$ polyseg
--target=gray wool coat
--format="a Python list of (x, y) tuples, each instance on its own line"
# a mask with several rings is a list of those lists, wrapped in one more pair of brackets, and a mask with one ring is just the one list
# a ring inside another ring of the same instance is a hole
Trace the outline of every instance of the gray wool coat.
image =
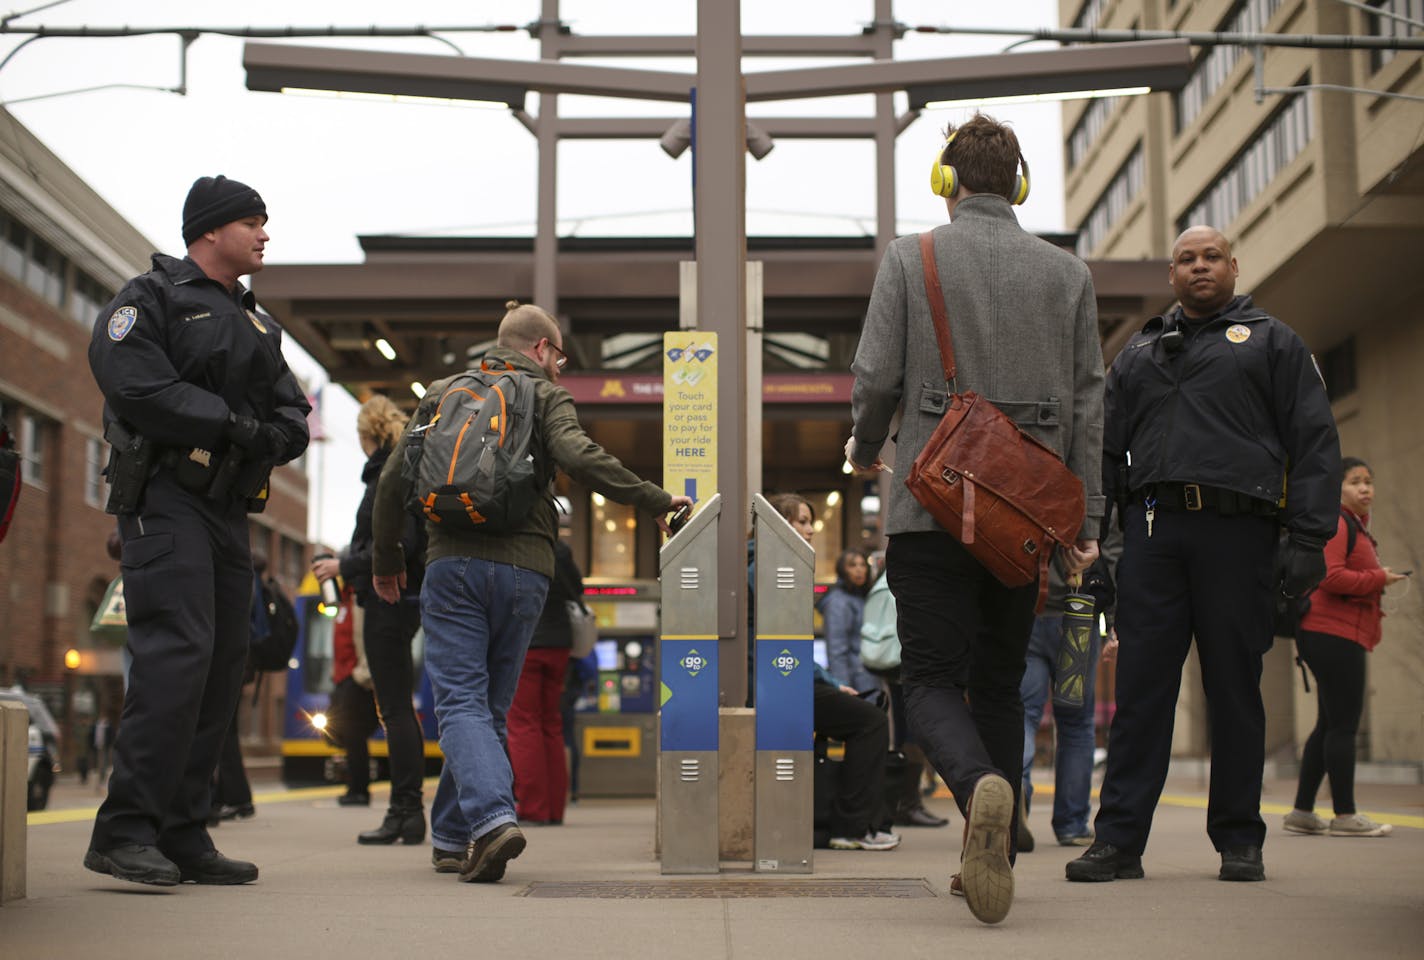
[[(1087, 510), (1081, 537), (1096, 540), (1104, 511), (1101, 470), (1104, 376), (1094, 288), (1085, 262), (1022, 229), (1005, 198), (977, 193), (958, 202), (952, 222), (934, 229), (935, 253), (957, 361), (957, 391), (974, 391), (990, 400), (1026, 432), (1058, 452), (1085, 486)], [(880, 265), (852, 369), (853, 462), (863, 465), (873, 464), (900, 416), (890, 488), (886, 534), (942, 530), (904, 486), (910, 467), (942, 418), (946, 386), (924, 284), (918, 235), (893, 240)]]

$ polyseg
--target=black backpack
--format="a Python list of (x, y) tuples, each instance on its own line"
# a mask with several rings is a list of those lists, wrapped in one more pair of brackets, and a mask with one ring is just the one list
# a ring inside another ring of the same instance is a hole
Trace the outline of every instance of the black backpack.
[[(1310, 591), (1298, 597), (1289, 597), (1277, 590), (1275, 597), (1274, 636), (1296, 638), (1300, 622), (1310, 609)], [(1274, 583), (1280, 584), (1284, 580), (1286, 562), (1289, 555), (1288, 534), (1282, 531), (1276, 555)], [(1351, 554), (1356, 544), (1360, 528), (1357, 520), (1348, 513), (1343, 513), (1346, 525), (1346, 559)]]
[(264, 636), (251, 638), (249, 652), (249, 662), (253, 670), (271, 672), (286, 671), (296, 644), (298, 629), (298, 623), (294, 607), (275, 580), (269, 578), (261, 583), (262, 599), (267, 612), (268, 630)]
[(429, 421), (409, 431), (402, 475), (412, 483), (411, 508), (432, 523), (468, 530), (506, 532), (519, 526), (542, 497), (547, 487), (535, 462), (536, 390), (533, 378), (506, 364), (502, 370), (487, 363), (450, 379)]

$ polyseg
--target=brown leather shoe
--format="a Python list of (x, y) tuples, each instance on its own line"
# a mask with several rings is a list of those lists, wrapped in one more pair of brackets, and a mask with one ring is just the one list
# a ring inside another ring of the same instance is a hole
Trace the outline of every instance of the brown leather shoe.
[(519, 856), (526, 846), (526, 838), (515, 823), (505, 823), (497, 826), (480, 837), (469, 842), (465, 859), (460, 870), (460, 881), (465, 882), (497, 882), (503, 878), (507, 862)]

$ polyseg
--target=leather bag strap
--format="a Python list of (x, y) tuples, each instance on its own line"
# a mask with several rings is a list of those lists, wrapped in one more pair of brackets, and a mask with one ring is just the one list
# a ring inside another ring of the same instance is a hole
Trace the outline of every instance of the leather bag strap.
[(956, 375), (955, 354), (935, 258), (932, 230), (919, 234), (925, 289), (932, 316), (946, 383), (951, 393), (956, 391), (952, 385)]

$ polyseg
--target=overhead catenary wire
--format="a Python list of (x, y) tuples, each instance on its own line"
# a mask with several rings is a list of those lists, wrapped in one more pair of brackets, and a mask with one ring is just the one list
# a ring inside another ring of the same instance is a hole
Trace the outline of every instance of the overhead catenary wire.
[(1069, 28), (1047, 28), (1028, 30), (1021, 27), (966, 27), (922, 25), (908, 28), (910, 32), (933, 34), (954, 34), (1000, 36), (1017, 36), (1035, 40), (1049, 40), (1064, 43), (1114, 43), (1162, 40), (1185, 40), (1195, 46), (1214, 46), (1218, 45), (1375, 50), (1424, 50), (1424, 36), (1410, 37), (1359, 36), (1332, 34), (1301, 34), (1183, 31), (1175, 30)]

